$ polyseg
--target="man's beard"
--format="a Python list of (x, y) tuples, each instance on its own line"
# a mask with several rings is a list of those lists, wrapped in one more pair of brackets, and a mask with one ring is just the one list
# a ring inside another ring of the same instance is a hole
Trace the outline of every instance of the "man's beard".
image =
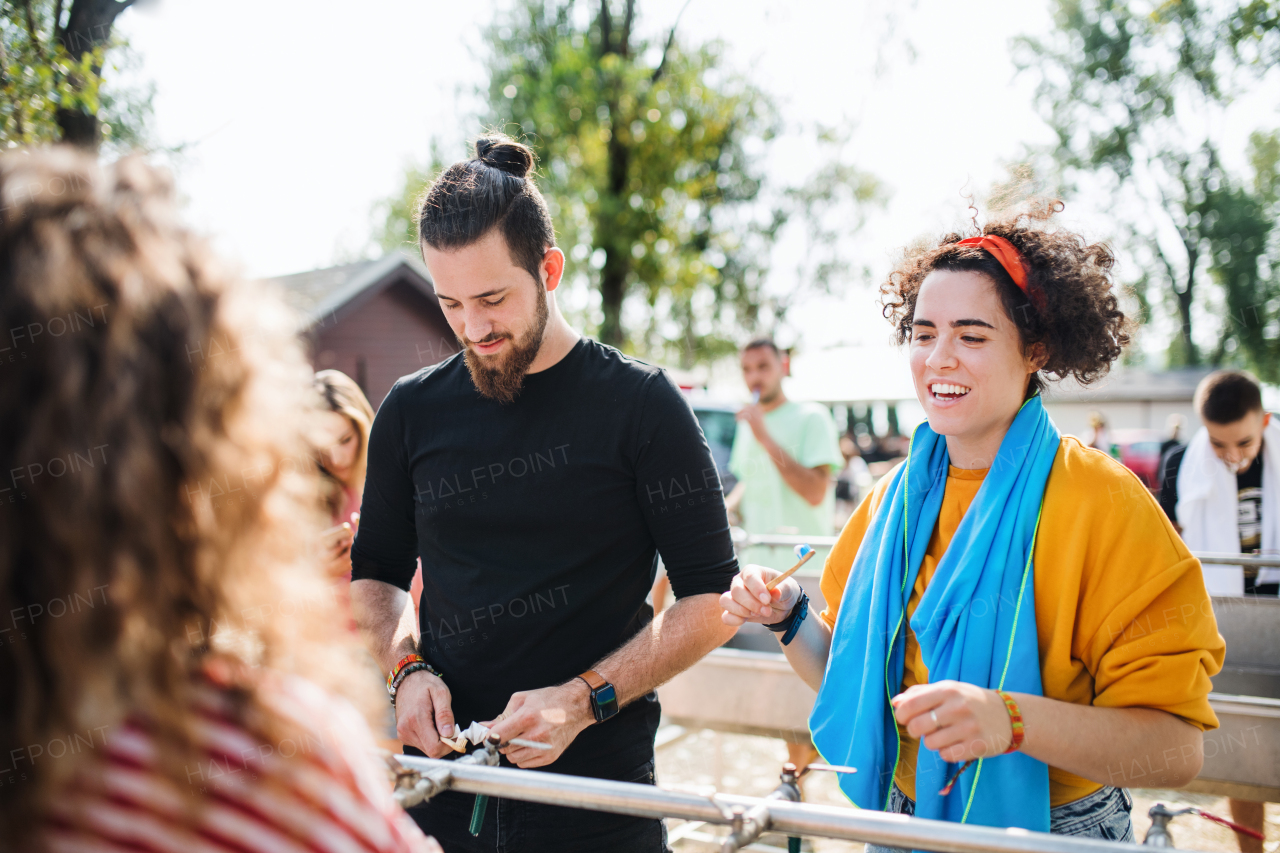
[(521, 391), (525, 374), (536, 357), (541, 346), (549, 316), (548, 303), (545, 291), (539, 283), (537, 305), (534, 320), (527, 332), (518, 340), (508, 334), (487, 336), (477, 343), (487, 343), (509, 337), (508, 351), (495, 358), (487, 358), (476, 353), (469, 343), (459, 338), (464, 350), (464, 358), (474, 384), (481, 395), (504, 405), (513, 402)]

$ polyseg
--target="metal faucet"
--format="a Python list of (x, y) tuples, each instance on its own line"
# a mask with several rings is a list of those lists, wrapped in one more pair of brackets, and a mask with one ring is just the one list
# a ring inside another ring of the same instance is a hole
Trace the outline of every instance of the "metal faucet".
[[(420, 772), (404, 766), (389, 753), (384, 756), (395, 777), (394, 797), (402, 809), (415, 806), (448, 789), (451, 781), (451, 774), (448, 767), (426, 772)], [(498, 766), (500, 759), (497, 737), (489, 737), (481, 748), (450, 763), (490, 766)], [(478, 798), (477, 809), (484, 813)]]
[(748, 811), (741, 806), (734, 806), (730, 814), (731, 820), (731, 831), (722, 844), (721, 853), (735, 853), (757, 840), (771, 824), (767, 801), (779, 801), (800, 802), (801, 794), (798, 784), (798, 775), (796, 766), (789, 762), (784, 764), (780, 779), (780, 784), (760, 803)]
[(1187, 814), (1200, 814), (1200, 810), (1194, 807), (1175, 810), (1171, 810), (1162, 803), (1157, 803), (1150, 808), (1148, 813), (1151, 820), (1151, 825), (1144, 838), (1142, 845), (1165, 848), (1174, 848), (1173, 838), (1169, 830), (1169, 823), (1175, 817)]

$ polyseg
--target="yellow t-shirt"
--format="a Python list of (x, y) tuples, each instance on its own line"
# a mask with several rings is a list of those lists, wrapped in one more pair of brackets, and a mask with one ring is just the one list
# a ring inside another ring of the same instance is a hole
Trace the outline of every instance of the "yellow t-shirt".
[[(1205, 731), (1219, 725), (1208, 701), (1212, 675), (1220, 671), (1225, 651), (1199, 566), (1141, 481), (1108, 455), (1065, 436), (1047, 480), (1034, 556), (1034, 594), (1043, 695), (1056, 700), (1103, 707), (1148, 707), (1172, 713)], [(906, 607), (912, 615), (937, 565), (987, 472), (950, 468), (938, 521)], [(833, 627), (853, 560), (893, 476), (885, 476), (851, 516), (826, 563), (820, 586), (829, 605), (820, 618)], [(1100, 789), (1102, 785), (1050, 766), (1050, 807), (1069, 803)], [(895, 781), (914, 800), (915, 762), (920, 743), (900, 729), (901, 755)], [(906, 628), (903, 689), (929, 679), (914, 633)]]

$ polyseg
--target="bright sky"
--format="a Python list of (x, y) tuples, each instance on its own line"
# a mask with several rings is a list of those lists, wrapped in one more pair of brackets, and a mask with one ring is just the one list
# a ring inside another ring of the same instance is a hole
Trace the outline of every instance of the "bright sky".
[[(461, 117), (482, 77), (480, 29), (494, 16), (494, 0), (462, 4), (427, 0), (364, 0), (359, 4), (313, 0), (300, 15), (298, 5), (245, 0), (169, 0), (152, 9), (127, 11), (118, 24), (142, 56), (142, 73), (157, 84), (155, 125), (162, 145), (189, 145), (176, 170), (192, 219), (253, 275), (283, 274), (324, 266), (365, 247), (375, 202), (395, 191), (406, 163), (426, 160), (430, 136), (459, 140), (479, 130)], [(777, 146), (768, 168), (783, 181), (802, 181), (815, 166), (801, 130), (815, 123), (857, 122), (849, 159), (883, 179), (893, 196), (862, 239), (871, 266), (883, 270), (895, 246), (952, 223), (963, 211), (962, 188), (985, 190), (1026, 142), (1044, 141), (1048, 133), (1031, 109), (1030, 80), (1017, 80), (1007, 50), (1010, 37), (1048, 29), (1047, 7), (1038, 2), (922, 0), (913, 5), (882, 0), (839, 4), (797, 4), (776, 0), (691, 0), (679, 28), (686, 39), (724, 38), (732, 62), (778, 99), (793, 135)], [(866, 322), (845, 325), (850, 312), (818, 300), (794, 314), (810, 347), (862, 339)], [(642, 27), (650, 32), (668, 29), (685, 0), (641, 0)], [(839, 302), (869, 307), (871, 292), (858, 290)], [(775, 268), (790, 269), (784, 246)]]

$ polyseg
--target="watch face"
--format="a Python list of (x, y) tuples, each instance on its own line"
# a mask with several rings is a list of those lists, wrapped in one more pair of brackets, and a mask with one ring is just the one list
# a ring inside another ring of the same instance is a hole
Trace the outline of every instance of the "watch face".
[(591, 693), (595, 709), (597, 720), (602, 721), (616, 714), (618, 710), (615, 687), (611, 684), (607, 684)]

